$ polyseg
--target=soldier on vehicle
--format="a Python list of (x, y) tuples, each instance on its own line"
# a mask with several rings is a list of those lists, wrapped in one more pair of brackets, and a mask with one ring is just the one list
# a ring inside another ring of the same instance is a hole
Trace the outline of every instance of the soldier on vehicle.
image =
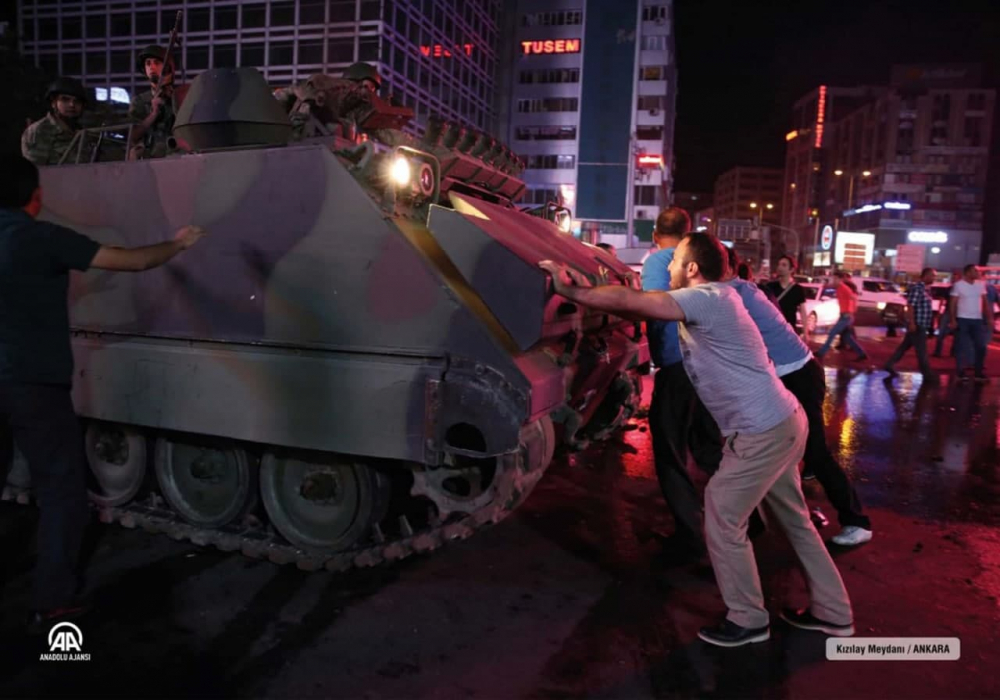
[(87, 103), (87, 94), (83, 84), (73, 78), (59, 77), (49, 87), (45, 96), (50, 105), (50, 110), (46, 116), (28, 126), (22, 135), (21, 148), (23, 156), (38, 166), (58, 164), (80, 128), (80, 120)]
[(170, 152), (167, 142), (171, 135), (177, 111), (176, 97), (179, 89), (175, 82), (176, 63), (172, 55), (168, 58), (164, 47), (152, 44), (145, 47), (137, 56), (137, 61), (140, 72), (150, 81), (150, 91), (134, 95), (128, 110), (129, 119), (135, 124), (132, 131), (133, 154), (135, 158), (163, 157)]
[(381, 78), (376, 68), (368, 63), (358, 62), (348, 67), (340, 79), (323, 74), (315, 74), (302, 84), (276, 90), (274, 94), (289, 114), (296, 138), (307, 138), (331, 133), (339, 126), (344, 137), (353, 138), (361, 121), (369, 114), (373, 106), (373, 98), (381, 87)]

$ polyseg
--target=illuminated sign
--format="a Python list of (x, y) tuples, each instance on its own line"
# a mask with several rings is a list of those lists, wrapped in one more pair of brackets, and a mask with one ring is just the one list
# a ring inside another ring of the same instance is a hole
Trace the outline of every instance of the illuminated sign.
[(850, 269), (857, 269), (871, 264), (874, 250), (875, 235), (870, 233), (863, 233), (838, 231), (834, 253), (834, 261), (839, 264), (845, 264)]
[(832, 226), (827, 225), (822, 229), (821, 238), (821, 246), (824, 251), (829, 251), (833, 243), (834, 233)]
[(471, 56), (474, 46), (471, 42), (466, 44), (456, 45), (452, 49), (440, 44), (429, 45), (424, 45), (420, 46), (420, 52), (426, 57), (452, 57), (454, 52)]
[(558, 40), (528, 41), (522, 41), (521, 43), (524, 55), (555, 54), (579, 53), (581, 49), (581, 39), (560, 39)]
[(637, 166), (641, 168), (650, 168), (657, 167), (662, 168), (664, 163), (662, 154), (639, 154), (637, 157)]
[(880, 210), (883, 208), (881, 204), (868, 204), (857, 208), (844, 211), (842, 215), (846, 217), (848, 216)]
[(888, 201), (883, 203), (884, 209), (897, 210), (911, 210), (911, 204), (907, 202)]
[(831, 265), (830, 255), (831, 256), (829, 251), (825, 252), (814, 252), (813, 257), (813, 267), (827, 267)]
[(948, 240), (948, 234), (943, 231), (910, 231), (908, 234), (908, 240), (915, 243), (946, 243)]
[(819, 95), (817, 108), (816, 135), (814, 144), (815, 148), (821, 148), (825, 121), (826, 101), (826, 97), (827, 89), (825, 85), (821, 85), (819, 89)]
[(785, 135), (786, 141), (790, 141), (796, 139), (799, 134), (798, 130), (793, 130), (789, 132)]

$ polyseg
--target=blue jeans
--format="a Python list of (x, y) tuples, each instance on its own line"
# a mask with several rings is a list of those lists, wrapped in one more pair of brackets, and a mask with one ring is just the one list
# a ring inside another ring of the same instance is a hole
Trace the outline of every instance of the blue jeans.
[(824, 344), (816, 354), (821, 357), (827, 353), (834, 340), (838, 335), (842, 335), (845, 343), (860, 355), (866, 355), (865, 351), (858, 343), (854, 336), (853, 329), (853, 316), (850, 314), (842, 314), (837, 322), (831, 330)]
[(984, 321), (980, 319), (969, 319), (959, 317), (955, 342), (957, 347), (956, 358), (957, 371), (960, 375), (970, 366), (970, 359), (974, 359), (974, 367), (976, 375), (983, 374), (986, 352), (986, 335), (984, 331)]

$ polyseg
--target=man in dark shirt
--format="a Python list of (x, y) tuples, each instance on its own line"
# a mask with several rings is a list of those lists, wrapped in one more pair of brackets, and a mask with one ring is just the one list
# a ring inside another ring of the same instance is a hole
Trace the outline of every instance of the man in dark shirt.
[(35, 219), (43, 208), (38, 169), (19, 154), (0, 155), (0, 171), (5, 174), (0, 186), (0, 486), (6, 481), (14, 441), (27, 459), (40, 512), (33, 612), (29, 623), (34, 629), (84, 613), (84, 608), (75, 601), (77, 565), (88, 515), (85, 459), (81, 432), (71, 400), (70, 389), (73, 368), (67, 302), (69, 271), (94, 268), (137, 272), (161, 265), (198, 241), (206, 232), (190, 225), (179, 230), (172, 241), (131, 249), (104, 246), (67, 228)]
[(796, 267), (794, 259), (787, 255), (783, 255), (778, 259), (777, 268), (778, 279), (767, 284), (767, 289), (774, 297), (785, 319), (794, 329), (797, 323), (797, 316), (801, 316), (802, 336), (804, 342), (809, 343), (809, 332), (805, 308), (806, 298), (804, 290), (792, 277)]
[(894, 366), (912, 345), (915, 349), (919, 366), (925, 380), (933, 382), (936, 378), (930, 366), (927, 354), (927, 338), (933, 325), (933, 314), (932, 301), (927, 292), (927, 285), (933, 284), (936, 273), (934, 268), (923, 268), (919, 281), (910, 286), (907, 291), (907, 333), (899, 346), (883, 368), (893, 376), (897, 375)]

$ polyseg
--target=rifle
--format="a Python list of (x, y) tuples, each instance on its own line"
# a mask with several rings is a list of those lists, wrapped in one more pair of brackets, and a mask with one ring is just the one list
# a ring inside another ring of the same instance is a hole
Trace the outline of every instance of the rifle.
[(171, 53), (176, 42), (182, 19), (183, 11), (179, 10), (176, 15), (175, 22), (171, 32), (166, 50), (163, 57), (163, 63), (164, 69), (160, 74), (158, 78), (157, 83), (152, 93), (154, 99), (160, 96), (163, 87), (164, 77), (169, 69), (172, 76), (174, 72), (170, 67), (170, 63)]

